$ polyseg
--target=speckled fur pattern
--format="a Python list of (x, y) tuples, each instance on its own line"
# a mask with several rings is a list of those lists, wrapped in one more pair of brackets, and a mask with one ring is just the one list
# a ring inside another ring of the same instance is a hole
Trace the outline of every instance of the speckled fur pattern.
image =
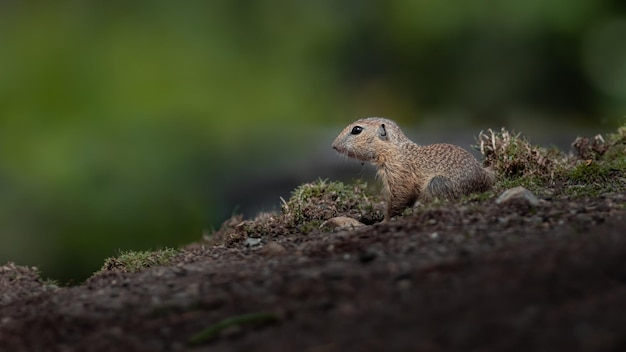
[(341, 153), (358, 160), (370, 162), (378, 168), (377, 174), (383, 185), (384, 197), (387, 203), (386, 220), (401, 213), (417, 201), (428, 202), (436, 198), (454, 199), (466, 194), (488, 191), (495, 181), (493, 172), (482, 167), (470, 153), (460, 147), (448, 144), (436, 144), (421, 146), (416, 144), (407, 138), (395, 122), (385, 118), (371, 117), (358, 120), (346, 127), (333, 142), (333, 148)]

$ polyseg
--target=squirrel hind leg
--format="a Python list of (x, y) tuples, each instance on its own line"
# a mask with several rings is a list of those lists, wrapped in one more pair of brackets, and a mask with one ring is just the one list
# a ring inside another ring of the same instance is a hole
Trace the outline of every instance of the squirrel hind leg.
[(423, 192), (423, 198), (426, 200), (433, 200), (437, 198), (442, 199), (454, 199), (458, 197), (458, 195), (454, 186), (454, 185), (450, 179), (446, 177), (438, 175), (431, 178), (428, 182)]

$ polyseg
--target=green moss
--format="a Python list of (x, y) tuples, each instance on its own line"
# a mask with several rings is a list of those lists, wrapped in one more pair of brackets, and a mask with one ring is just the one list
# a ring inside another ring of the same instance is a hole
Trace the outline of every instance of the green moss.
[(624, 162), (620, 160), (614, 160), (611, 162), (599, 162), (595, 161), (581, 162), (570, 169), (563, 176), (564, 181), (567, 186), (564, 191), (564, 194), (575, 197), (590, 196), (597, 196), (606, 193), (622, 192), (626, 190), (626, 181), (623, 176), (626, 172), (626, 166)]
[(573, 168), (567, 172), (567, 176), (571, 182), (589, 184), (595, 182), (606, 182), (610, 175), (610, 168), (608, 165), (595, 162), (590, 162), (588, 163), (581, 163)]
[(545, 148), (534, 145), (519, 134), (513, 134), (504, 129), (499, 132), (490, 130), (480, 134), (475, 148), (481, 151), (484, 157), (484, 164), (492, 168), (499, 178), (493, 190), (499, 192), (515, 186), (522, 186), (539, 195), (554, 192), (574, 197), (589, 196), (596, 196), (602, 193), (623, 191), (626, 187), (623, 176), (626, 171), (626, 125), (618, 128), (616, 132), (605, 136), (599, 135), (592, 138), (578, 137), (572, 145), (575, 151), (575, 155), (566, 155), (554, 148)]
[(323, 221), (336, 216), (348, 216), (353, 217), (363, 222), (375, 222), (382, 217), (382, 211), (376, 212), (376, 203), (380, 201), (379, 196), (369, 193), (368, 183), (358, 180), (353, 184), (347, 185), (341, 182), (329, 182), (325, 180), (319, 179), (314, 182), (302, 185), (295, 189), (288, 201), (284, 201), (281, 207), (287, 226), (300, 227), (304, 224), (314, 221)]
[(104, 264), (100, 271), (115, 270), (125, 272), (137, 272), (149, 267), (165, 265), (169, 264), (172, 259), (180, 252), (176, 249), (170, 248), (166, 248), (162, 250), (152, 251), (130, 251), (121, 253), (118, 257), (115, 257), (106, 259)]

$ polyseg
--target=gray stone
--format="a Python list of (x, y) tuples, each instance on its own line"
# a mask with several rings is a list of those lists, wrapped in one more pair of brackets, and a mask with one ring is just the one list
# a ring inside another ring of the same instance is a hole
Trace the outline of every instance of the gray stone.
[(502, 193), (496, 200), (496, 204), (502, 204), (509, 203), (513, 201), (518, 202), (522, 202), (534, 207), (539, 206), (539, 199), (531, 192), (522, 186), (518, 186), (507, 190)]
[(246, 238), (245, 243), (246, 246), (251, 247), (257, 246), (261, 244), (261, 238)]

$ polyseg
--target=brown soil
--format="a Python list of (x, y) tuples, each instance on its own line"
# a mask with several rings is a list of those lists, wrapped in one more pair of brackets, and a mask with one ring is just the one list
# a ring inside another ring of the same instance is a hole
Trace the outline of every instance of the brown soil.
[[(403, 350), (436, 351), (468, 350), (481, 351), (626, 351), (626, 194), (618, 193), (592, 198), (549, 198), (534, 209), (517, 205), (497, 206), (492, 198), (481, 202), (441, 204), (395, 221), (347, 231), (265, 236), (259, 244), (241, 238), (219, 246), (194, 245), (183, 251), (170, 266), (151, 267), (135, 274), (106, 270), (79, 286), (56, 288), (45, 285), (32, 269), (11, 265), (0, 268), (0, 351), (131, 351), (212, 350), (324, 351)], [(187, 343), (196, 334), (228, 318), (240, 318), (240, 324), (230, 323), (212, 339), (199, 339), (194, 347)]]

